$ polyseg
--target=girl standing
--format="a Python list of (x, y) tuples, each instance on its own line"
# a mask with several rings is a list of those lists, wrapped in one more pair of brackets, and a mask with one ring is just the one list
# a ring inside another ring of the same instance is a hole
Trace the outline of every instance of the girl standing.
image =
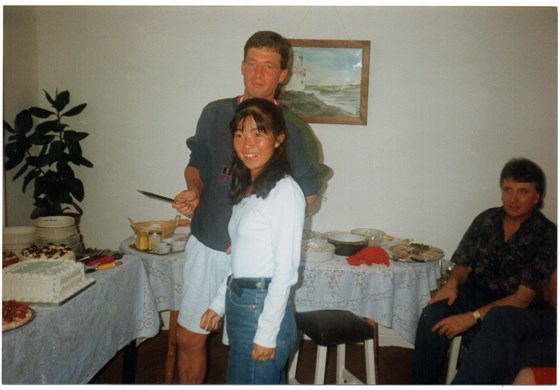
[(305, 198), (299, 186), (290, 175), (290, 168), (286, 155), (286, 127), (282, 113), (275, 103), (264, 99), (250, 99), (244, 101), (238, 106), (230, 125), (235, 153), (233, 161), (233, 180), (230, 191), (230, 197), (234, 205), (228, 229), (231, 240), (231, 274), (223, 283), (209, 308), (201, 317), (200, 326), (208, 331), (217, 329), (224, 313), (227, 319), (226, 330), (230, 346), (226, 384), (278, 384), (284, 382), (285, 370), (297, 333), (294, 314), (288, 302), (291, 287), (297, 282), (305, 209)]

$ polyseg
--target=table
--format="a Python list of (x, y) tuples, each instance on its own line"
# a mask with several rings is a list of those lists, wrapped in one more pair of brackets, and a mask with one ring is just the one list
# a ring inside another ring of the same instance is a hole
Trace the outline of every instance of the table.
[[(440, 276), (439, 262), (409, 263), (390, 261), (390, 267), (376, 264), (372, 265), (351, 266), (346, 262), (345, 257), (336, 256), (332, 261), (318, 264), (303, 263), (300, 270), (301, 276), (295, 290), (294, 301), (297, 310), (304, 311), (323, 309), (340, 309), (349, 310), (358, 315), (370, 318), (379, 324), (392, 329), (409, 342), (414, 343), (417, 324), (421, 311), (430, 298), (430, 291), (437, 289), (437, 280)], [(185, 260), (184, 251), (167, 255), (160, 255), (134, 250), (127, 243), (135, 241), (132, 235), (120, 243), (120, 252), (138, 254), (144, 262), (160, 311), (171, 310), (173, 315), (179, 309), (183, 267)]]
[(138, 256), (127, 255), (123, 257), (121, 266), (87, 275), (97, 280), (94, 284), (75, 297), (58, 307), (49, 307), (30, 305), (36, 312), (36, 317), (29, 324), (2, 334), (2, 384), (67, 384), (88, 383), (99, 370), (120, 350), (138, 338), (153, 337), (159, 332), (160, 322), (155, 299), (143, 263)]
[[(180, 308), (182, 285), (183, 268), (185, 260), (185, 253), (184, 251), (163, 255), (155, 254), (134, 249), (129, 246), (129, 243), (135, 242), (134, 236), (130, 236), (121, 242), (119, 246), (119, 251), (126, 254), (133, 254), (139, 256), (143, 261), (156, 301), (158, 311), (175, 311)], [(175, 234), (176, 237), (185, 236)]]
[(325, 309), (348, 310), (360, 316), (369, 318), (381, 325), (392, 329), (410, 343), (414, 343), (417, 324), (422, 310), (429, 300), (431, 291), (437, 288), (437, 280), (440, 275), (439, 261), (420, 263), (407, 263), (391, 261), (389, 267), (382, 264), (352, 266), (348, 264), (345, 257), (336, 256), (331, 261), (315, 264), (305, 264), (301, 267), (302, 275), (295, 290), (294, 301), (297, 312)]
[[(176, 350), (176, 343), (175, 332), (177, 323), (178, 311), (180, 307), (181, 299), (183, 269), (185, 261), (185, 253), (184, 251), (161, 255), (137, 250), (130, 247), (129, 243), (134, 242), (134, 236), (130, 236), (121, 242), (119, 246), (119, 251), (140, 256), (144, 264), (156, 301), (158, 311), (170, 311), (168, 348), (166, 359), (164, 378), (164, 383), (168, 384), (172, 384), (175, 370)], [(185, 234), (174, 234), (173, 237), (183, 237)]]

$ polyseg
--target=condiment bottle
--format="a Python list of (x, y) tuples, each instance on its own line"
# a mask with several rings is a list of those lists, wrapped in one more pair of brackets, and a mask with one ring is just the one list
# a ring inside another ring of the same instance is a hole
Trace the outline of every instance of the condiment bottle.
[(154, 250), (161, 241), (162, 237), (162, 232), (160, 231), (153, 231), (149, 233), (148, 248), (150, 250)]
[(141, 231), (137, 233), (136, 242), (136, 246), (138, 250), (148, 250), (149, 246), (148, 238), (148, 234), (147, 231)]

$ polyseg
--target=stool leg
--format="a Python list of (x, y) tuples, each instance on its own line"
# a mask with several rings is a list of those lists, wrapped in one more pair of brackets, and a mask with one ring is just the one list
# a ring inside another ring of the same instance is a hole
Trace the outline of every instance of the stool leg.
[(326, 365), (327, 347), (318, 345), (317, 348), (317, 354), (315, 371), (315, 375), (314, 384), (324, 384), (325, 377)]
[(288, 371), (288, 384), (299, 384), (299, 380), (298, 382), (296, 378), (297, 367), (299, 356), (299, 350), (301, 341), (298, 336), (298, 342), (296, 342), (296, 346), (298, 346), (295, 351), (291, 360)]
[(345, 359), (346, 345), (344, 344), (341, 344), (337, 345), (337, 351), (336, 374), (336, 384), (344, 384), (345, 382), (344, 376), (345, 364)]
[(364, 345), (365, 349), (366, 374), (366, 384), (376, 384), (377, 382), (376, 373), (377, 369), (376, 362), (376, 355), (374, 345), (374, 339), (370, 339), (365, 341)]

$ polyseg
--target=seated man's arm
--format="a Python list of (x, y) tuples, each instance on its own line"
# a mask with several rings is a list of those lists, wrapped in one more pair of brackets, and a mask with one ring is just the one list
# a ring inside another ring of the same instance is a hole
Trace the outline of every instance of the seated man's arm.
[[(466, 312), (464, 313), (450, 316), (445, 318), (434, 325), (432, 331), (446, 336), (450, 340), (458, 335), (462, 334), (477, 323), (477, 319), (474, 317), (473, 312)], [(491, 308), (501, 306), (510, 306), (522, 308), (527, 308), (536, 296), (536, 292), (522, 285), (520, 285), (515, 293), (492, 302), (478, 309), (482, 320), (490, 310)]]
[(531, 303), (536, 296), (536, 292), (523, 285), (520, 285), (515, 293), (490, 303), (478, 309), (482, 319), (484, 319), (485, 315), (489, 312), (491, 308), (501, 306), (511, 306), (521, 308), (527, 308)]

